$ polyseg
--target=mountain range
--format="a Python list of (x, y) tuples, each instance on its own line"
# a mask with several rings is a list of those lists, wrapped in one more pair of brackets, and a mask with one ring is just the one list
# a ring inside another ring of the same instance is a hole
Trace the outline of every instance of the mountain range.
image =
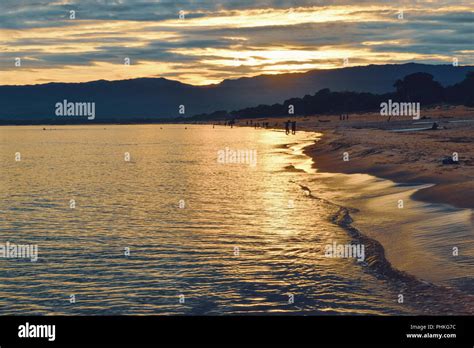
[(56, 117), (55, 112), (55, 105), (66, 100), (70, 102), (94, 102), (96, 116), (93, 121), (81, 118), (81, 122), (137, 122), (184, 117), (221, 110), (234, 110), (264, 104), (273, 104), (292, 97), (301, 97), (307, 94), (313, 94), (324, 87), (336, 91), (369, 92), (379, 94), (394, 91), (394, 84), (396, 80), (413, 73), (420, 72), (430, 73), (443, 87), (463, 81), (468, 71), (474, 71), (474, 66), (435, 65), (408, 63), (397, 65), (373, 65), (324, 70), (314, 70), (303, 73), (290, 73), (275, 75), (265, 75), (225, 80), (218, 84), (203, 86), (195, 86), (163, 78), (142, 78), (114, 81), (101, 80), (82, 83), (53, 83), (17, 86), (0, 86), (0, 123), (78, 123), (78, 117)]

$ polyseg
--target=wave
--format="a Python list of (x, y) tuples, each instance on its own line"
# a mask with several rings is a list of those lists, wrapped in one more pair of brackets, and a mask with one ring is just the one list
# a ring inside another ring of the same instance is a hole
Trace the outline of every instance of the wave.
[(474, 296), (463, 292), (458, 289), (439, 285), (428, 282), (398, 269), (394, 268), (385, 256), (384, 248), (381, 243), (374, 239), (367, 236), (352, 225), (353, 220), (350, 213), (357, 213), (358, 209), (346, 207), (335, 203), (321, 197), (314, 195), (309, 187), (291, 180), (290, 182), (298, 185), (308, 198), (318, 200), (320, 204), (325, 204), (331, 211), (330, 221), (345, 230), (352, 239), (354, 243), (363, 244), (365, 248), (365, 261), (360, 263), (369, 272), (378, 279), (386, 281), (403, 296), (404, 302), (399, 306), (409, 306), (416, 313), (427, 315), (474, 315)]

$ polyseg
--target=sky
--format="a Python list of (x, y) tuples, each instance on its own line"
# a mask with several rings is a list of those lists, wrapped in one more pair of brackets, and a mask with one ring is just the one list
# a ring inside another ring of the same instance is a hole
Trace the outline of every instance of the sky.
[(451, 64), (455, 58), (460, 65), (474, 65), (474, 0), (414, 0), (358, 1), (336, 0), (235, 0), (221, 1), (199, 0), (178, 1), (168, 0), (0, 0), (0, 85), (18, 85), (54, 82), (83, 82), (102, 79), (117, 80), (144, 77), (163, 77), (195, 85), (218, 83), (225, 79), (264, 74), (275, 74), (373, 64), (394, 64), (410, 62), (437, 64)]

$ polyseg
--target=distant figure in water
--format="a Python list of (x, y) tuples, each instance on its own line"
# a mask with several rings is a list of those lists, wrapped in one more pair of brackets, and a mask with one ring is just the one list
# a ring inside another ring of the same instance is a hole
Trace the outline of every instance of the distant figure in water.
[(292, 134), (295, 135), (296, 133), (296, 121), (293, 121), (292, 124)]
[(434, 122), (431, 129), (433, 130), (437, 130), (438, 129), (438, 125), (437, 122)]
[(290, 134), (290, 120), (288, 120), (285, 124), (285, 131), (286, 135)]

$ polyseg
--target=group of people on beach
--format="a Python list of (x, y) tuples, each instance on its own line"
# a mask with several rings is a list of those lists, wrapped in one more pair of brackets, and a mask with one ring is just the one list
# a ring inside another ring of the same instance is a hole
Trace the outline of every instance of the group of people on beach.
[(339, 120), (349, 120), (349, 115), (347, 114), (340, 114), (339, 116)]
[(263, 128), (269, 128), (269, 122), (262, 122), (261, 124), (256, 122), (255, 124), (254, 122), (254, 128), (256, 129), (260, 127)]
[[(296, 133), (296, 121), (293, 121), (289, 120), (285, 122), (285, 131), (286, 135), (290, 134), (295, 135)], [(250, 123), (247, 119), (246, 124), (247, 125), (254, 125), (255, 129), (259, 127), (265, 128), (269, 128), (271, 123), (267, 122), (255, 122), (254, 124), (253, 120), (250, 120)], [(229, 125), (232, 129), (235, 124), (235, 120), (229, 120), (231, 121), (226, 121), (224, 122), (224, 126), (228, 126)], [(279, 123), (275, 122), (275, 127), (277, 127)], [(222, 123), (218, 122), (217, 124), (219, 125)], [(213, 129), (215, 125), (216, 124), (213, 124)]]
[(291, 134), (296, 134), (296, 121), (292, 121), (288, 120), (285, 124), (285, 131), (286, 135), (289, 135), (290, 133), (290, 123), (291, 125)]

